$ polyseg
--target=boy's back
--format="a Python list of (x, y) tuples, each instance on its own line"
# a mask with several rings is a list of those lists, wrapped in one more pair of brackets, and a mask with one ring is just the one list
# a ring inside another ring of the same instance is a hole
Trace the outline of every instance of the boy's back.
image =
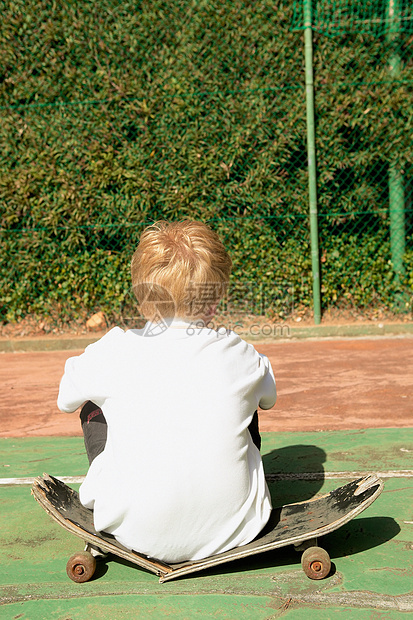
[(249, 435), (248, 427), (259, 404), (264, 408), (271, 407), (275, 400), (275, 382), (267, 359), (233, 333), (219, 333), (208, 328), (200, 329), (182, 321), (175, 321), (167, 330), (156, 336), (143, 335), (145, 330), (122, 331), (117, 327), (96, 344), (90, 346), (82, 356), (68, 360), (59, 395), (59, 408), (69, 411), (89, 398), (103, 409), (108, 426), (106, 449), (94, 460), (80, 492), (81, 502), (95, 510), (95, 528), (111, 532), (126, 546), (148, 555), (171, 562), (204, 557), (248, 542), (256, 536), (268, 520), (271, 508), (260, 456)]

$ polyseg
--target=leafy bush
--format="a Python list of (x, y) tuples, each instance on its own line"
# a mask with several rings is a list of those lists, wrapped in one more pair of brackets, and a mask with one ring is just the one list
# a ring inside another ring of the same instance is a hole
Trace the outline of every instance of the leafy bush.
[[(307, 171), (303, 44), (300, 32), (291, 32), (292, 2), (275, 4), (270, 0), (234, 0), (172, 3), (165, 0), (106, 0), (48, 4), (37, 0), (6, 2), (0, 39), (1, 58), (0, 105), (2, 109), (0, 167), (1, 232), (0, 313), (4, 321), (17, 320), (28, 313), (69, 321), (99, 308), (119, 317), (129, 297), (128, 263), (143, 227), (156, 219), (198, 218), (211, 224), (223, 237), (234, 260), (232, 284), (233, 303), (286, 316), (294, 303), (311, 308), (311, 259), (308, 226)], [(406, 256), (407, 272), (402, 284), (396, 285), (390, 263), (387, 170), (396, 161), (408, 181), (412, 166), (413, 148), (407, 128), (411, 112), (412, 66), (410, 48), (404, 47), (403, 80), (389, 82), (388, 65), (392, 48), (382, 39), (348, 35), (334, 40), (316, 36), (317, 140), (319, 206), (323, 220), (320, 236), (324, 305), (347, 303), (363, 307), (380, 302), (391, 308), (398, 288), (411, 286), (411, 253)], [(369, 214), (362, 231), (357, 229), (355, 213)], [(342, 256), (348, 256), (345, 271)]]

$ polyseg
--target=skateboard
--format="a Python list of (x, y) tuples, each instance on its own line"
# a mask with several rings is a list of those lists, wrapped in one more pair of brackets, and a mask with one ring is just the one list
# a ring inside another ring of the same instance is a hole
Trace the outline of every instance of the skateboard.
[(32, 489), (32, 494), (45, 511), (66, 530), (82, 539), (86, 544), (85, 551), (72, 555), (67, 564), (67, 574), (73, 581), (81, 583), (89, 580), (93, 576), (96, 566), (96, 558), (112, 554), (137, 565), (157, 575), (161, 583), (221, 564), (293, 544), (298, 551), (303, 551), (301, 561), (304, 572), (310, 579), (322, 579), (330, 573), (331, 563), (328, 553), (317, 545), (317, 538), (338, 529), (366, 509), (382, 493), (383, 483), (377, 476), (371, 475), (355, 480), (324, 495), (307, 501), (286, 505), (273, 509), (268, 523), (259, 535), (249, 544), (200, 560), (168, 564), (126, 548), (117, 541), (111, 534), (96, 531), (93, 522), (93, 511), (82, 506), (77, 492), (53, 476), (45, 474), (35, 479)]

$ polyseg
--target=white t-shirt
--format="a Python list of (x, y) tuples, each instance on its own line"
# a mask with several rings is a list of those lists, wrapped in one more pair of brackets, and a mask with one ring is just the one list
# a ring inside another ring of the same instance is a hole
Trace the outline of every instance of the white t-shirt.
[(83, 505), (94, 509), (95, 529), (111, 533), (126, 547), (166, 562), (176, 562), (199, 559), (248, 543), (258, 535), (270, 516), (271, 503), (259, 451), (251, 440), (248, 428), (256, 408), (271, 409), (276, 399), (275, 381), (269, 360), (233, 332), (191, 327), (188, 322), (174, 320), (164, 332), (159, 325), (148, 323), (144, 329), (124, 331), (116, 326), (97, 342), (87, 347), (82, 355), (67, 360), (59, 391), (58, 406), (63, 412), (72, 412), (89, 399), (102, 408), (108, 427), (107, 443), (103, 452), (95, 458), (80, 489), (80, 498)]

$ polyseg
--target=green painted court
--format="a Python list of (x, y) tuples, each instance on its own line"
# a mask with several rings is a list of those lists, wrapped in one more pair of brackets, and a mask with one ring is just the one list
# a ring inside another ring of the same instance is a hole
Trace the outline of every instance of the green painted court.
[(333, 563), (332, 576), (322, 581), (311, 581), (302, 573), (299, 555), (290, 547), (245, 559), (173, 582), (160, 585), (156, 577), (123, 561), (112, 559), (100, 565), (92, 582), (76, 585), (67, 578), (65, 568), (68, 557), (82, 548), (82, 541), (67, 533), (50, 519), (35, 502), (30, 493), (30, 479), (45, 472), (61, 477), (79, 477), (85, 475), (87, 464), (82, 438), (47, 438), (1, 439), (1, 555), (0, 559), (1, 617), (5, 619), (42, 619), (71, 620), (95, 618), (212, 618), (261, 620), (279, 617), (297, 619), (312, 617), (326, 619), (338, 617), (353, 620), (413, 617), (413, 429), (378, 429), (369, 430), (305, 433), (264, 433), (263, 438), (263, 458), (274, 506), (309, 499), (368, 472), (379, 472), (385, 483), (383, 494), (365, 512), (348, 524), (323, 538), (321, 543), (330, 553)]

